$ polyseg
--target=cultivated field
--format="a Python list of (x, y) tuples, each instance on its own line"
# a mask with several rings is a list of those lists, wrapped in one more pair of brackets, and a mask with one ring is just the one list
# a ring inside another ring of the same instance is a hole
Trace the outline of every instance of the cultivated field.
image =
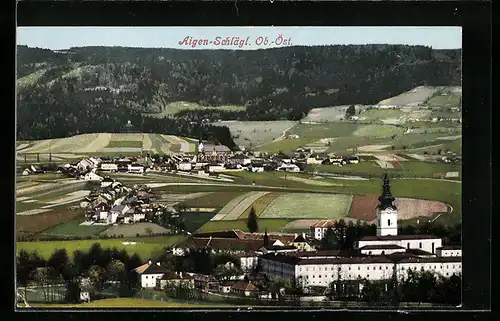
[(28, 242), (16, 242), (16, 251), (18, 252), (23, 249), (29, 252), (37, 251), (39, 255), (46, 259), (50, 257), (56, 249), (66, 249), (71, 256), (75, 250), (88, 251), (94, 243), (99, 243), (102, 248), (109, 248), (126, 249), (129, 255), (138, 254), (142, 260), (146, 260), (162, 250), (166, 247), (178, 244), (185, 240), (186, 236), (160, 236), (158, 237), (123, 238), (117, 239), (104, 239), (65, 241), (50, 241)]
[(461, 173), (461, 165), (424, 161), (404, 160), (400, 157), (395, 155), (391, 157), (391, 154), (374, 155), (378, 159), (374, 161), (363, 161), (357, 164), (349, 164), (342, 167), (330, 165), (306, 165), (306, 171), (316, 171), (319, 173), (328, 173), (343, 174), (367, 177), (381, 177), (387, 168), (390, 176), (394, 177), (419, 178), (434, 178), (438, 173), (457, 172)]
[(185, 228), (186, 230), (190, 232), (194, 232), (200, 228), (205, 224), (211, 220), (211, 218), (216, 214), (213, 212), (183, 212), (181, 213)]
[(222, 208), (234, 199), (239, 197), (243, 195), (243, 192), (231, 191), (224, 192), (216, 191), (217, 192), (205, 193), (204, 195), (186, 200), (183, 203), (186, 207), (191, 208)]
[(369, 109), (371, 110), (366, 110), (362, 112), (359, 116), (359, 121), (368, 121), (383, 122), (385, 123), (391, 120), (397, 123), (401, 122), (400, 118), (404, 115), (401, 111), (397, 109)]
[(102, 235), (113, 236), (117, 236), (122, 235), (125, 237), (134, 237), (138, 235), (143, 236), (147, 236), (150, 228), (152, 234), (167, 233), (168, 230), (156, 224), (144, 222), (144, 223), (125, 224), (121, 224), (116, 226), (112, 226), (112, 227), (100, 233)]
[(272, 141), (281, 137), (284, 133), (289, 134), (287, 130), (293, 127), (297, 123), (292, 121), (279, 121), (257, 122), (231, 121), (224, 121), (211, 124), (214, 125), (227, 126), (230, 130), (232, 136), (237, 146), (251, 147), (255, 147)]
[(391, 98), (389, 98), (379, 102), (378, 105), (386, 105), (407, 106), (405, 105), (416, 106), (422, 104), (428, 99), (435, 93), (441, 89), (440, 87), (434, 87), (420, 86)]
[(353, 133), (354, 136), (369, 137), (384, 138), (388, 138), (394, 136), (401, 135), (404, 131), (403, 127), (399, 127), (388, 125), (367, 125), (360, 128)]
[[(175, 136), (158, 134), (124, 133), (94, 133), (90, 134), (83, 134), (64, 138), (34, 141), (26, 141), (16, 147), (18, 154), (17, 159), (24, 160), (24, 153), (34, 154), (39, 153), (45, 154), (52, 153), (54, 158), (73, 157), (80, 154), (82, 155), (99, 153), (104, 154), (129, 153), (139, 153), (142, 151), (149, 151), (157, 153), (164, 153), (179, 152), (186, 153), (195, 151), (196, 147), (196, 142), (188, 138), (183, 138)], [(34, 155), (30, 155), (31, 161)]]
[[(350, 106), (346, 105), (341, 105), (343, 106), (339, 106), (316, 108), (312, 109), (305, 118), (302, 119), (302, 122), (320, 123), (327, 122), (336, 122), (345, 119), (346, 110)], [(356, 115), (361, 112), (367, 108), (367, 106), (359, 105), (355, 105)]]
[(66, 204), (57, 208), (53, 208), (51, 211), (47, 211), (42, 213), (31, 215), (16, 215), (16, 231), (20, 232), (33, 233), (38, 233), (58, 225), (72, 220), (76, 218), (84, 216), (84, 212), (80, 210), (70, 210)]
[(432, 107), (460, 107), (460, 102), (462, 95), (462, 91), (461, 87), (447, 87), (440, 91), (436, 92), (427, 102), (428, 105)]
[[(319, 147), (328, 148), (329, 145), (335, 145), (338, 137), (348, 137), (360, 127), (360, 125), (352, 123), (325, 123), (315, 124), (299, 123), (287, 132), (287, 135), (298, 135), (298, 138), (287, 138), (276, 142), (272, 142), (261, 146), (259, 149), (268, 152), (274, 152), (281, 151), (289, 153), (300, 147)], [(327, 143), (332, 140), (335, 143)]]
[[(345, 184), (332, 183), (334, 182), (319, 176), (312, 177), (311, 179), (290, 175), (285, 176), (283, 178), (299, 182), (310, 185), (321, 186), (341, 186)], [(316, 165), (311, 165), (314, 166)]]
[(328, 194), (293, 193), (287, 193), (278, 197), (271, 202), (259, 217), (262, 218), (285, 218), (308, 219), (312, 218), (325, 219), (339, 219), (346, 216), (351, 205), (352, 195)]
[[(248, 232), (247, 223), (243, 218), (239, 220), (225, 221), (210, 221), (203, 225), (197, 232), (210, 232), (215, 231), (226, 230), (239, 229), (245, 232)], [(291, 221), (287, 219), (262, 219), (261, 217), (258, 221), (258, 231), (264, 232), (266, 229), (270, 232), (278, 232), (283, 231), (283, 227)]]
[(287, 230), (305, 230), (305, 229), (309, 230), (310, 226), (321, 220), (319, 219), (299, 219), (291, 222), (284, 226), (283, 228)]
[(214, 216), (211, 220), (213, 221), (224, 220), (237, 220), (243, 212), (253, 204), (257, 200), (261, 197), (266, 195), (269, 192), (250, 192), (245, 194), (244, 194), (233, 199), (225, 206), (220, 210), (218, 214)]
[(84, 222), (84, 219), (76, 219), (58, 225), (42, 232), (42, 234), (46, 235), (69, 236), (89, 236), (96, 235), (104, 231), (110, 227), (106, 225), (81, 225), (82, 222)]

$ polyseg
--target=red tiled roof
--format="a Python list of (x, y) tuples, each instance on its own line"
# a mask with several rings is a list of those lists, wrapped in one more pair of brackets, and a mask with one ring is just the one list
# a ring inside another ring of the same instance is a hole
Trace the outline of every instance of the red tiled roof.
[(237, 283), (233, 285), (232, 284), (231, 289), (235, 290), (250, 291), (259, 291), (259, 289), (254, 285), (250, 283)]
[(335, 223), (334, 221), (330, 220), (322, 220), (318, 222), (310, 226), (310, 227), (315, 228), (317, 227), (322, 228), (333, 228)]

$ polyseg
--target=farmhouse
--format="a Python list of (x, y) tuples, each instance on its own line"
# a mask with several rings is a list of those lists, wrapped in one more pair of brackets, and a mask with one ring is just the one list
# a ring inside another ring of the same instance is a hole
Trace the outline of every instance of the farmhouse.
[(118, 171), (118, 165), (112, 162), (104, 162), (100, 164), (100, 169), (103, 171), (110, 171), (114, 172)]
[(134, 270), (139, 276), (142, 289), (143, 288), (148, 288), (152, 289), (156, 287), (159, 280), (167, 273), (169, 273), (169, 271), (161, 266), (158, 261), (155, 265), (150, 260), (149, 262), (134, 269)]
[(101, 188), (105, 188), (110, 186), (114, 183), (114, 179), (113, 179), (109, 177), (105, 177), (101, 182)]
[(234, 293), (248, 297), (251, 296), (257, 296), (260, 291), (260, 289), (256, 287), (256, 286), (249, 282), (247, 283), (241, 282), (237, 282), (239, 283), (232, 284), (230, 292)]
[(242, 154), (238, 154), (228, 158), (228, 164), (235, 165), (247, 165), (251, 163), (251, 159), (249, 157)]
[(190, 162), (186, 161), (182, 161), (177, 165), (177, 169), (181, 171), (191, 171), (192, 169), (192, 164)]
[(187, 287), (195, 289), (195, 282), (194, 277), (193, 277), (186, 273), (178, 272), (169, 272), (164, 274), (161, 278), (157, 279), (157, 286), (155, 286), (159, 289), (164, 289), (166, 286), (171, 285), (179, 285), (181, 284)]
[(240, 266), (243, 271), (251, 271), (256, 269), (258, 264), (258, 254), (255, 252), (250, 252), (248, 253), (239, 253), (238, 256), (240, 259)]
[(198, 147), (198, 159), (203, 161), (207, 161), (224, 162), (231, 156), (231, 150), (227, 146), (223, 145), (204, 144), (200, 139)]
[(102, 181), (104, 178), (98, 175), (94, 172), (89, 172), (83, 176), (84, 181), (85, 180), (94, 181)]
[(310, 226), (310, 229), (311, 237), (317, 240), (322, 240), (324, 237), (328, 228), (333, 228), (335, 224), (335, 222), (331, 220), (322, 220)]
[(296, 165), (294, 164), (287, 164), (285, 163), (276, 169), (279, 171), (294, 172), (300, 172), (300, 168)]
[(300, 234), (302, 235), (297, 235), (293, 241), (289, 244), (295, 247), (300, 251), (311, 252), (311, 251), (315, 251), (315, 248), (306, 240), (306, 236), (305, 233)]

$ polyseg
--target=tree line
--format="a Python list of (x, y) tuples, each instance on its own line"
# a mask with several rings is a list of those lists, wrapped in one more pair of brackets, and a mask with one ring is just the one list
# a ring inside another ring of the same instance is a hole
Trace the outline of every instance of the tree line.
[[(200, 124), (202, 119), (229, 119), (252, 120), (302, 119), (313, 107), (353, 104), (371, 104), (421, 85), (461, 85), (461, 50), (437, 50), (423, 46), (389, 45), (344, 45), (338, 46), (291, 47), (252, 51), (208, 50), (185, 50), (150, 48), (90, 47), (71, 48), (65, 53), (18, 45), (18, 118), (20, 139), (49, 138), (66, 136), (77, 133), (116, 130), (135, 114), (134, 122), (142, 129), (192, 137), (208, 130), (223, 136), (213, 128), (206, 128)], [(164, 119), (150, 123), (141, 113), (164, 112), (170, 102), (187, 101), (206, 106), (237, 105), (246, 107), (246, 111), (197, 110), (183, 112), (173, 119)]]
[[(21, 249), (16, 257), (16, 280), (18, 291), (22, 291), (26, 297), (27, 287), (32, 286), (41, 287), (45, 302), (63, 301), (67, 303), (78, 303), (80, 299), (80, 292), (84, 290), (89, 291), (94, 299), (97, 292), (114, 286), (119, 296), (133, 296), (140, 288), (138, 277), (134, 269), (142, 264), (140, 257), (136, 254), (130, 256), (126, 250), (103, 248), (96, 242), (87, 252), (78, 250), (73, 253), (71, 261), (66, 249), (56, 249), (48, 259), (43, 258), (35, 251), (31, 253)], [(56, 296), (57, 286), (64, 286), (63, 298)], [(89, 288), (82, 289), (82, 281), (85, 277), (90, 280)]]

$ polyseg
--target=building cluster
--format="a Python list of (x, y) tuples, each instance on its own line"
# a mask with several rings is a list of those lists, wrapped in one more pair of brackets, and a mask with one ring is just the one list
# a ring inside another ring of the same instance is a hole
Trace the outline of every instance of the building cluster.
[(298, 148), (292, 157), (281, 153), (270, 155), (259, 153), (243, 152), (234, 154), (228, 147), (222, 145), (206, 144), (200, 141), (198, 147), (198, 151), (196, 155), (173, 155), (153, 157), (147, 157), (146, 162), (146, 166), (151, 169), (164, 170), (175, 170), (199, 174), (208, 173), (214, 173), (230, 171), (240, 171), (261, 172), (268, 171), (299, 172), (303, 170), (307, 164), (321, 164), (342, 166), (348, 164), (358, 163), (361, 160), (356, 156), (337, 156), (333, 154), (316, 154), (310, 149)]
[(259, 273), (265, 278), (274, 277), (281, 277), (293, 280), (305, 289), (327, 287), (334, 281), (339, 280), (353, 281), (364, 279), (373, 281), (405, 278), (409, 271), (433, 271), (445, 277), (461, 274), (462, 251), (460, 246), (444, 246), (441, 238), (431, 235), (398, 235), (398, 211), (394, 203), (395, 198), (391, 194), (389, 180), (386, 173), (377, 210), (377, 231), (376, 235), (362, 237), (356, 243), (353, 251), (334, 250), (321, 250), (320, 243), (329, 228), (335, 228), (334, 221), (324, 220), (310, 226), (310, 233), (296, 234), (274, 233), (245, 233), (239, 230), (223, 231), (192, 234), (185, 242), (173, 249), (174, 255), (184, 255), (191, 250), (203, 248), (208, 249), (215, 253), (229, 253), (239, 257), (241, 268), (246, 274), (246, 279), (251, 274)]
[(150, 189), (145, 186), (135, 186), (131, 188), (125, 187), (121, 183), (106, 176), (101, 182), (99, 188), (93, 190), (80, 204), (81, 207), (86, 209), (86, 220), (91, 223), (104, 224), (108, 225), (122, 223), (127, 224), (152, 220), (154, 216), (163, 213), (163, 206), (153, 203), (154, 197)]

